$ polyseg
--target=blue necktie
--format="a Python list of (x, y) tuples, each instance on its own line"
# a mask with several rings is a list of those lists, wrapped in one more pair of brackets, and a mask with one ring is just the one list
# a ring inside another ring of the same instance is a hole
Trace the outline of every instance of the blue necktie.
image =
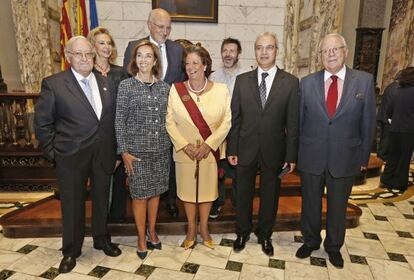
[(260, 96), (262, 107), (263, 108), (265, 107), (266, 99), (266, 84), (265, 79), (269, 74), (267, 72), (263, 72), (262, 74), (262, 78), (261, 82), (259, 86), (259, 90)]

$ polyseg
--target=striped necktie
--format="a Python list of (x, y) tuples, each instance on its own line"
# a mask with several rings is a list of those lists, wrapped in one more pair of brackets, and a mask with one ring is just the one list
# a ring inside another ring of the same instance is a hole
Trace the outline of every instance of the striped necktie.
[(269, 74), (266, 72), (264, 72), (260, 75), (262, 75), (262, 79), (260, 84), (259, 86), (259, 90), (260, 96), (262, 107), (263, 108), (265, 107), (266, 99), (266, 83), (265, 79)]

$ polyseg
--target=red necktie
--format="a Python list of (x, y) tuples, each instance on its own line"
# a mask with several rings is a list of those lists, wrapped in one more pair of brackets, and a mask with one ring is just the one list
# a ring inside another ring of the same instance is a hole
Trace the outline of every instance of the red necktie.
[(332, 118), (336, 111), (336, 107), (338, 98), (338, 86), (337, 81), (338, 77), (334, 75), (331, 76), (332, 82), (329, 87), (326, 102), (327, 110), (329, 118)]

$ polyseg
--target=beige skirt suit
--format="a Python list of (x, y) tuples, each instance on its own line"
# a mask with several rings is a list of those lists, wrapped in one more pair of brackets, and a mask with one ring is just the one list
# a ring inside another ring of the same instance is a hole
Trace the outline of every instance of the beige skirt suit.
[[(171, 88), (169, 96), (166, 120), (166, 126), (174, 147), (173, 152), (173, 156), (176, 166), (177, 195), (182, 201), (189, 202), (196, 202), (196, 180), (195, 176), (196, 166), (196, 160), (191, 160), (185, 153), (183, 149), (186, 145), (191, 144), (196, 145), (198, 140), (205, 143), (213, 150), (220, 148), (220, 158), (225, 158), (225, 139), (231, 127), (231, 119), (230, 98), (226, 84), (217, 83), (213, 83), (213, 87), (199, 97), (195, 94), (190, 92), (190, 96), (194, 100), (210, 129), (213, 133), (204, 141), (197, 128), (194, 124), (188, 112), (180, 98), (174, 85)], [(199, 183), (198, 202), (207, 202), (214, 201), (218, 196), (218, 175), (217, 164), (213, 154), (210, 152), (207, 158), (200, 161), (199, 166)]]

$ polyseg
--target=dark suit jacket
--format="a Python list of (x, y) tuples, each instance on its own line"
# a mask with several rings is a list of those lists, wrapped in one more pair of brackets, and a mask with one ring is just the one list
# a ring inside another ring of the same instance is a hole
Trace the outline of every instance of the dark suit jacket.
[(227, 154), (238, 156), (238, 162), (242, 165), (247, 165), (257, 159), (259, 151), (268, 166), (276, 169), (280, 169), (282, 162), (296, 162), (297, 156), (298, 126), (298, 79), (292, 75), (278, 68), (264, 109), (262, 109), (259, 92), (257, 73), (257, 69), (238, 75), (237, 76), (234, 89), (231, 106), (232, 112), (232, 126), (227, 139), (228, 143)]
[[(114, 84), (116, 89), (118, 89), (119, 83), (123, 80), (129, 77), (128, 76), (125, 72), (124, 73), (123, 67), (117, 65), (111, 64), (110, 65), (110, 70), (107, 75), (107, 78), (111, 79)], [(103, 75), (102, 74), (99, 70), (98, 70), (95, 68), (93, 68), (94, 75), (95, 74)]]
[(300, 81), (300, 115), (298, 169), (311, 174), (320, 175), (327, 167), (333, 177), (345, 177), (358, 175), (362, 166), (367, 166), (373, 141), (375, 125), (375, 92), (373, 76), (365, 72), (347, 68), (341, 100), (335, 114), (331, 120), (328, 116), (325, 101), (324, 70), (308, 75)]
[[(163, 80), (170, 85), (173, 83), (178, 82), (184, 81), (185, 77), (182, 64), (183, 52), (184, 50), (180, 44), (167, 39), (165, 43), (166, 45), (167, 53), (168, 67), (165, 78)], [(127, 72), (128, 65), (131, 59), (133, 49), (139, 42), (145, 39), (149, 40), (149, 36), (138, 40), (130, 41), (125, 51), (124, 56), (123, 67), (125, 72)]]
[(115, 162), (116, 144), (114, 126), (116, 91), (112, 81), (100, 75), (95, 75), (98, 85), (102, 102), (102, 111), (101, 118), (98, 119), (93, 109), (75, 78), (75, 77), (70, 69), (46, 78), (42, 82), (41, 94), (35, 105), (35, 132), (45, 154), (49, 159), (54, 160), (56, 154), (63, 155), (72, 155), (94, 143), (98, 140), (99, 149), (103, 167), (106, 172), (112, 173)]
[(409, 86), (401, 87), (399, 86), (395, 88), (395, 93), (392, 95), (389, 107), (387, 109), (387, 116), (392, 119), (390, 131), (395, 132), (414, 133), (414, 86)]

